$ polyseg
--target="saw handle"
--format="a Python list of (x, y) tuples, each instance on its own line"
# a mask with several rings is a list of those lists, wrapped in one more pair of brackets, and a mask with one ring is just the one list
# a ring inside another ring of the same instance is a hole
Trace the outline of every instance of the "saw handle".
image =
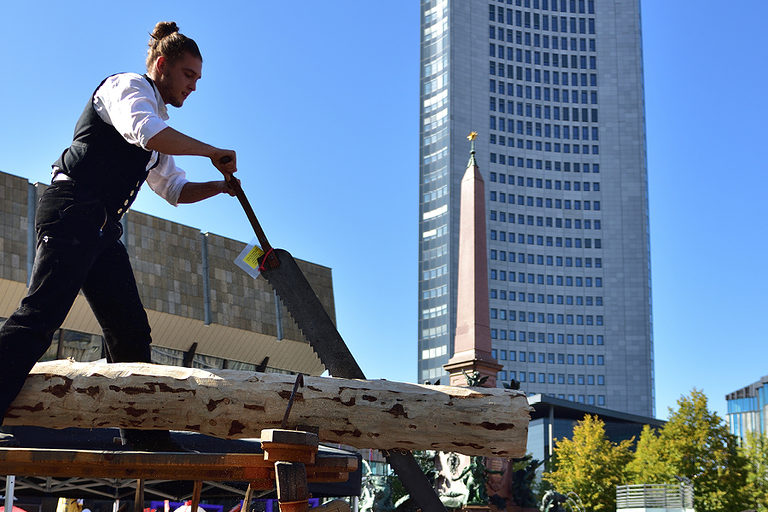
[[(266, 261), (262, 263), (265, 268), (275, 268), (279, 266), (279, 262), (262, 228), (238, 180), (234, 179), (231, 175), (225, 175), (225, 179), (229, 187), (234, 191), (237, 198), (246, 214), (247, 217), (265, 254), (264, 257)], [(221, 163), (225, 164), (231, 160), (227, 155), (221, 159)]]

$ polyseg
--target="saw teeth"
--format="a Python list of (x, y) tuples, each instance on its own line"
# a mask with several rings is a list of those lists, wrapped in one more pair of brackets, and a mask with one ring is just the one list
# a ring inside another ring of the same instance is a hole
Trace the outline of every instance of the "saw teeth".
[[(297, 283), (298, 289), (292, 286), (279, 277), (273, 283), (266, 273), (262, 274), (270, 284), (290, 317), (294, 321), (302, 335), (325, 368), (331, 376), (364, 379), (364, 375), (335, 326), (301, 271), (297, 268), (297, 274), (304, 280)], [(285, 289), (289, 301), (277, 290), (284, 286), (291, 286)], [(310, 289), (305, 291), (304, 286)], [(314, 321), (319, 322), (315, 326)]]
[(326, 370), (330, 372), (326, 363), (323, 359), (320, 353), (318, 353), (315, 347), (309, 339), (304, 330), (300, 325), (299, 321), (293, 315), (283, 299), (282, 299), (278, 293), (277, 295), (280, 301), (284, 308), (299, 330), (307, 343), (311, 348), (326, 369)]

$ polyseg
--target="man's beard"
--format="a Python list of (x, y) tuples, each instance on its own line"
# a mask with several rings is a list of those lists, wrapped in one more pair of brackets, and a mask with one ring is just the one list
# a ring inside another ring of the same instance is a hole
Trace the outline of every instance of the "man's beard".
[(161, 95), (166, 102), (171, 105), (177, 108), (182, 107), (184, 100), (183, 95), (181, 99), (177, 98), (173, 93), (176, 88), (173, 78), (169, 75), (163, 75), (163, 86), (161, 90)]

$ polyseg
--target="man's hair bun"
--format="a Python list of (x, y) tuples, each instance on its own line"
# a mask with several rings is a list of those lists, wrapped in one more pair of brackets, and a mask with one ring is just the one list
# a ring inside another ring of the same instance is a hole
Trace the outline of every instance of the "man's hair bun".
[[(157, 23), (151, 35), (152, 40), (158, 41), (174, 33), (179, 32), (179, 28), (175, 22), (162, 21)], [(150, 40), (150, 45), (152, 42)]]
[(160, 56), (165, 57), (169, 62), (174, 62), (186, 52), (202, 60), (200, 51), (195, 41), (181, 34), (176, 23), (171, 21), (162, 21), (157, 23), (152, 32), (148, 45), (148, 51), (146, 63), (148, 71)]

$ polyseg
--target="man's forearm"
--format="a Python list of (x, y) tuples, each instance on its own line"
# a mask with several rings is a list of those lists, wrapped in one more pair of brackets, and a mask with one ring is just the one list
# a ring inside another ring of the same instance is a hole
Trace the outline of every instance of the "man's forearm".
[(216, 150), (216, 148), (186, 135), (170, 127), (167, 127), (156, 134), (146, 143), (146, 148), (152, 150), (168, 155), (190, 155), (211, 157)]
[(210, 182), (189, 182), (184, 185), (179, 195), (178, 203), (194, 203), (214, 196), (221, 193), (229, 193), (229, 189), (224, 181), (212, 181)]
[(234, 151), (215, 147), (197, 140), (182, 133), (170, 127), (166, 127), (150, 139), (146, 144), (146, 148), (161, 153), (168, 155), (181, 155), (204, 156), (209, 158), (214, 166), (226, 177), (230, 176), (237, 170), (236, 165), (236, 155)]

